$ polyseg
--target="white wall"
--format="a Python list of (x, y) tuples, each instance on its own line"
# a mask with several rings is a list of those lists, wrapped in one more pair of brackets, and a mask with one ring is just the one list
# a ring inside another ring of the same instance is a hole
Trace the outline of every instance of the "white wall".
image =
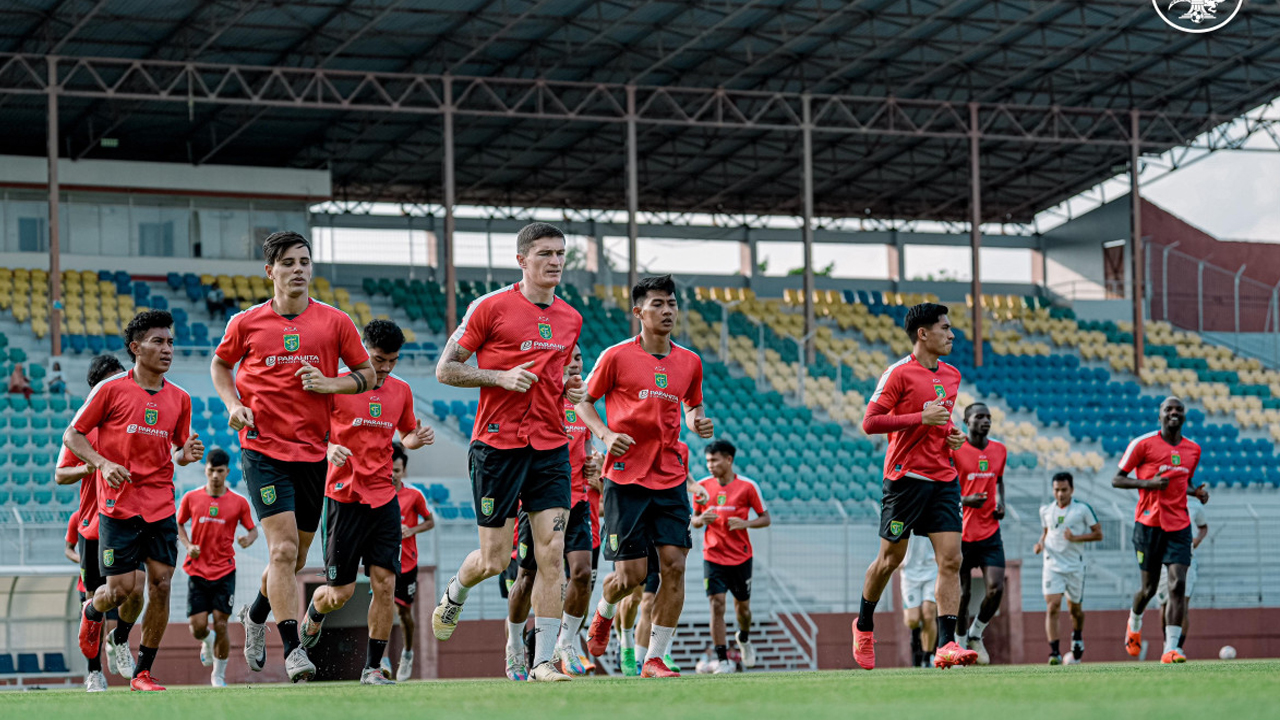
[[(60, 159), (58, 166), (60, 184), (111, 191), (132, 190), (151, 190), (172, 193), (229, 194), (244, 197), (294, 197), (312, 199), (328, 199), (331, 195), (331, 178), (328, 170), (313, 170), (215, 165), (191, 165), (129, 161)], [(0, 156), (0, 185), (47, 185), (47, 161), (40, 157)]]

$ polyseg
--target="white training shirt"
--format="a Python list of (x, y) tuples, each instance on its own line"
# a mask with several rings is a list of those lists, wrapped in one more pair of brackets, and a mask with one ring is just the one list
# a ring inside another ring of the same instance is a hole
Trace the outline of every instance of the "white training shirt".
[[(1191, 529), (1193, 542), (1199, 528), (1208, 526), (1204, 504), (1197, 499), (1193, 498), (1188, 498), (1188, 510), (1191, 522), (1192, 530)], [(1194, 546), (1191, 552), (1195, 552)]]
[(937, 568), (934, 549), (932, 544), (928, 537), (912, 536), (909, 540), (908, 549), (900, 570), (904, 579), (909, 583), (921, 583), (935, 580), (937, 575)]
[(1063, 573), (1076, 573), (1083, 570), (1085, 566), (1083, 547), (1084, 543), (1072, 542), (1065, 539), (1064, 532), (1069, 528), (1074, 535), (1088, 534), (1092, 526), (1099, 522), (1094, 510), (1087, 504), (1073, 499), (1065, 508), (1059, 507), (1056, 502), (1040, 507), (1041, 526), (1047, 530), (1044, 543), (1044, 568)]

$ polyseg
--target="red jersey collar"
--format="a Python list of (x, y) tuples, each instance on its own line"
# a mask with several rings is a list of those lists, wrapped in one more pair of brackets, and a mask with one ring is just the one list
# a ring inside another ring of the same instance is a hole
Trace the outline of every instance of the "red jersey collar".
[(314, 298), (308, 297), (308, 303), (302, 312), (298, 314), (291, 319), (275, 310), (274, 305), (274, 297), (266, 303), (269, 310), (279, 318), (286, 321), (292, 321), (301, 318), (316, 302)]
[(921, 367), (931, 372), (938, 373), (940, 370), (942, 362), (939, 358), (938, 362), (938, 367), (932, 368), (927, 367), (917, 358), (913, 352), (910, 356), (912, 360), (918, 364)]
[[(533, 307), (538, 309), (540, 311), (545, 309), (543, 308), (529, 299), (521, 290), (521, 281), (512, 284), (512, 292), (516, 293), (520, 298)], [(548, 304), (546, 310), (551, 309), (559, 299), (553, 290), (552, 302)]]

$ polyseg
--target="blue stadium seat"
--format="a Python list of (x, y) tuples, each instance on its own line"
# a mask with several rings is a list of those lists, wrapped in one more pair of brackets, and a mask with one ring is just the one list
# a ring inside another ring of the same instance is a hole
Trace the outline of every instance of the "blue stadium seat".
[(206, 412), (206, 405), (204, 399), (198, 396), (191, 396), (192, 414), (201, 415)]
[(38, 655), (34, 653), (19, 653), (17, 657), (17, 672), (25, 674), (37, 674), (41, 672)]
[(16, 673), (16, 668), (14, 664), (13, 657), (8, 653), (0, 653), (0, 675), (11, 675)]
[(95, 355), (102, 354), (106, 346), (103, 337), (99, 335), (90, 335), (86, 337), (87, 344), (87, 348), (89, 352)]

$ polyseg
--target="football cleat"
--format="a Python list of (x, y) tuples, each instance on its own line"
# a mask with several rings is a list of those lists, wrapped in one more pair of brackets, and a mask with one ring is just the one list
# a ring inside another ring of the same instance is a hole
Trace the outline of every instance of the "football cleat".
[(610, 633), (613, 622), (613, 618), (606, 618), (596, 610), (589, 628), (587, 643), (587, 649), (590, 654), (596, 657), (603, 656), (607, 649), (610, 638)]
[(671, 669), (660, 658), (653, 658), (645, 661), (641, 673), (641, 677), (646, 678), (659, 678), (680, 677), (679, 673)]
[(935, 667), (944, 669), (956, 666), (967, 666), (975, 664), (978, 658), (977, 653), (972, 650), (962, 648), (953, 640), (937, 650), (934, 661)]
[(852, 652), (854, 659), (858, 666), (866, 670), (872, 670), (875, 666), (875, 654), (874, 650), (875, 640), (873, 631), (864, 632), (858, 629), (855, 620), (853, 626), (853, 647)]
[(144, 670), (135, 677), (131, 679), (130, 686), (133, 691), (142, 691), (146, 692), (161, 691), (167, 690), (153, 679), (149, 671)]

